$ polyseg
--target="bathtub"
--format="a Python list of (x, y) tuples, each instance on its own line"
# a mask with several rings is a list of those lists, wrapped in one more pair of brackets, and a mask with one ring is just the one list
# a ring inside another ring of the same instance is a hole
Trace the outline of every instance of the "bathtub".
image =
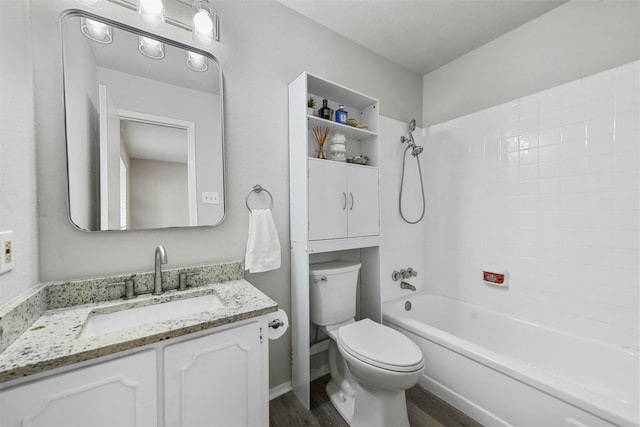
[[(485, 425), (514, 426), (632, 426), (639, 426), (638, 385), (639, 379), (638, 352), (583, 338), (550, 328), (448, 298), (424, 293), (416, 294), (383, 303), (383, 323), (414, 339), (424, 353), (426, 367), (419, 384)], [(411, 306), (409, 312), (404, 308), (408, 301)]]

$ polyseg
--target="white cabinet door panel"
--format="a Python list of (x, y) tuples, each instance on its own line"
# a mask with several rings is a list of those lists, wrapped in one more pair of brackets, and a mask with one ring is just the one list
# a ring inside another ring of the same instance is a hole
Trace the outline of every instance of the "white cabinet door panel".
[(309, 240), (315, 240), (339, 238), (347, 237), (347, 209), (348, 197), (346, 164), (325, 160), (319, 160), (309, 159), (309, 185), (308, 189), (309, 217)]
[(378, 183), (378, 169), (352, 166), (348, 168), (348, 189), (349, 193), (348, 208), (348, 237), (357, 237), (379, 235), (379, 206)]
[(260, 326), (257, 322), (168, 346), (164, 350), (165, 404), (165, 426), (177, 427), (218, 426), (230, 427), (237, 426), (255, 426), (263, 424), (261, 405), (264, 393), (262, 379)]
[(30, 427), (128, 427), (157, 426), (157, 386), (156, 353), (152, 349), (143, 352), (56, 375), (18, 386), (0, 392), (0, 425), (7, 427), (13, 426)]

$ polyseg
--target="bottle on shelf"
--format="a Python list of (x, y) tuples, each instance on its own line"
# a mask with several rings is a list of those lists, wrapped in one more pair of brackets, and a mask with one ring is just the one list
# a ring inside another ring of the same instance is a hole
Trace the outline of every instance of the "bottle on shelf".
[(338, 109), (335, 113), (335, 122), (337, 122), (346, 125), (348, 124), (348, 114), (346, 110), (344, 109), (344, 105), (340, 104)]
[(321, 109), (320, 110), (320, 117), (327, 120), (330, 120), (331, 118), (330, 110), (328, 106), (328, 101), (327, 99), (323, 99), (322, 103), (323, 105)]

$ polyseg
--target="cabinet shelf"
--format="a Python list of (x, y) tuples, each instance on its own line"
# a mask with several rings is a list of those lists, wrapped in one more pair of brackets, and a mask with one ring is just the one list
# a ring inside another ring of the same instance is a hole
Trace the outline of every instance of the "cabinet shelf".
[(330, 127), (331, 131), (337, 131), (343, 133), (347, 139), (361, 141), (378, 135), (378, 133), (365, 129), (361, 129), (324, 119), (310, 115), (306, 115), (309, 123), (309, 128), (316, 126), (326, 126)]

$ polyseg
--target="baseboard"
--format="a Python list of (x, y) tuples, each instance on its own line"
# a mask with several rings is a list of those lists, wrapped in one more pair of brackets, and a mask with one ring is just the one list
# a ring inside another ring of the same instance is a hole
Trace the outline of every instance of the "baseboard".
[(269, 390), (269, 400), (272, 400), (281, 396), (287, 393), (292, 390), (292, 385), (291, 381), (287, 381), (287, 382), (281, 384), (274, 387)]
[(314, 381), (315, 380), (328, 374), (329, 374), (329, 365), (325, 363), (314, 369), (311, 369), (310, 374), (310, 382)]
[[(292, 390), (292, 384), (290, 380), (286, 382), (281, 384), (274, 387), (270, 388), (269, 393), (269, 400), (272, 400), (281, 396), (287, 393)], [(324, 364), (316, 369), (311, 370), (310, 375), (310, 382), (325, 375), (329, 374), (329, 368), (328, 364)]]

